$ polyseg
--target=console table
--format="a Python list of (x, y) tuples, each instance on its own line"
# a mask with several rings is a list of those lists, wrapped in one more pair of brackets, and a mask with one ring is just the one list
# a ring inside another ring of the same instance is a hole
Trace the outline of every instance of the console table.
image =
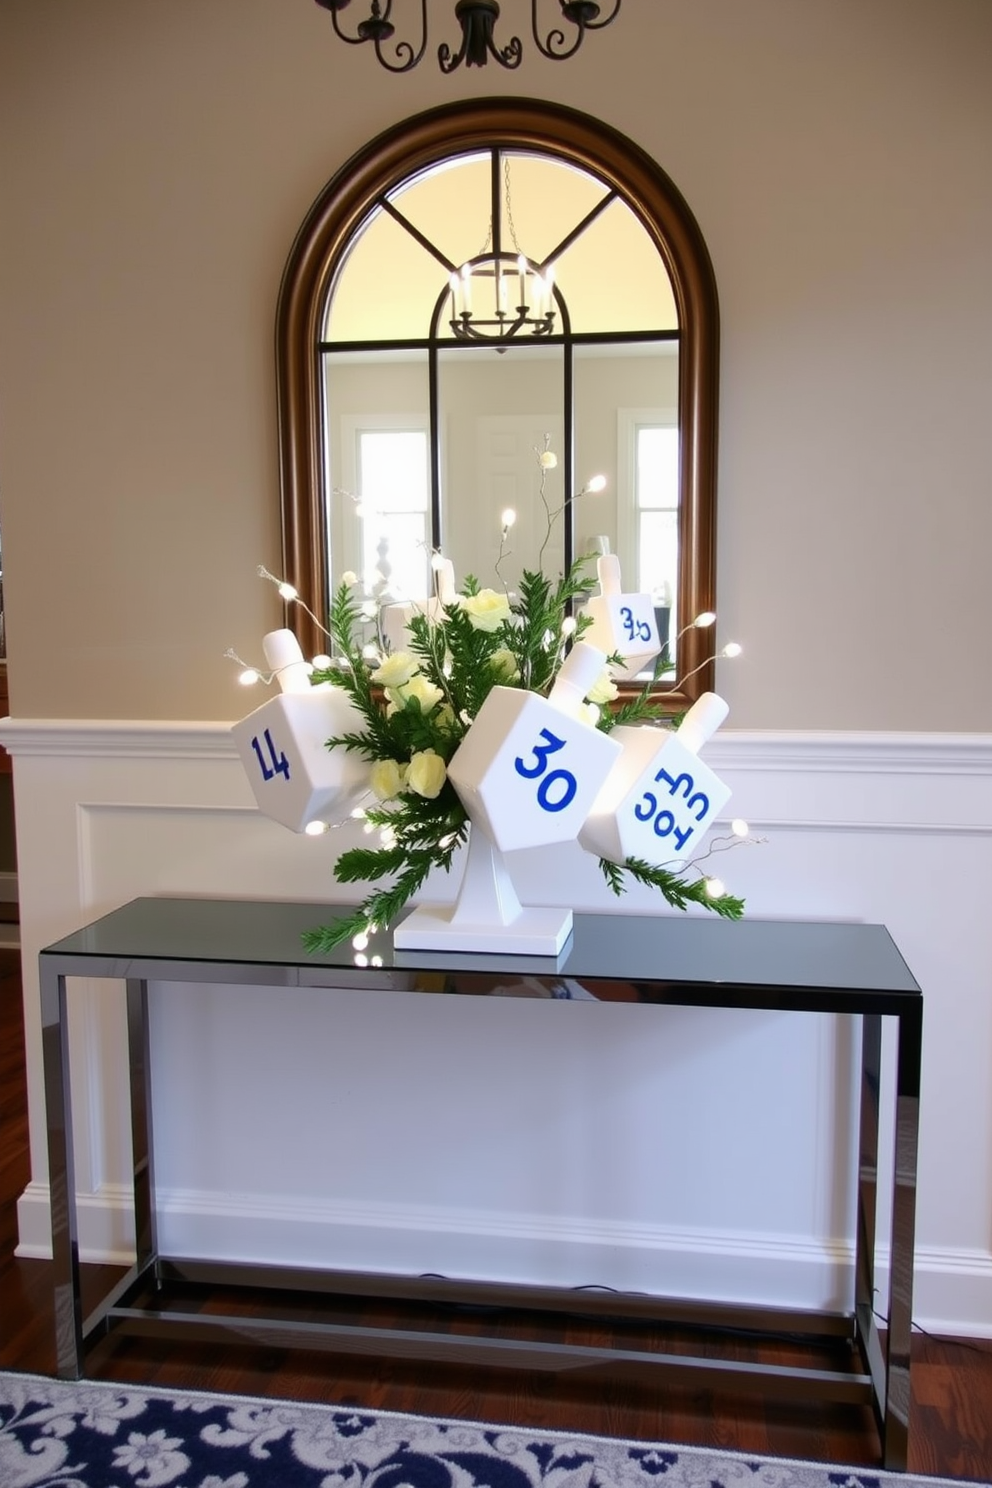
[[(39, 955), (48, 1130), (59, 1374), (78, 1379), (91, 1349), (116, 1330), (195, 1339), (234, 1339), (372, 1355), (617, 1376), (871, 1404), (876, 1412), (885, 1467), (906, 1468), (910, 1393), (910, 1347), (922, 1014), (922, 994), (884, 926), (851, 923), (744, 921), (682, 916), (575, 915), (574, 932), (557, 958), (395, 950), (389, 931), (378, 931), (360, 954), (348, 943), (330, 955), (309, 957), (301, 947), (301, 932), (347, 911), (345, 906), (142, 897), (44, 949)], [(278, 987), (342, 987), (430, 994), (486, 995), (496, 984), (525, 976), (531, 989), (564, 1003), (577, 998), (667, 1005), (854, 1014), (861, 1023), (861, 1085), (854, 1293), (850, 1311), (836, 1313), (583, 1291), (552, 1287), (237, 1264), (161, 1255), (158, 1247), (148, 1077), (148, 984), (190, 981)], [(850, 1372), (781, 1367), (618, 1347), (606, 1348), (293, 1319), (276, 1302), (264, 1317), (168, 1308), (164, 1299), (169, 1281), (191, 1286), (241, 1285), (277, 1297), (301, 1290), (333, 1297), (389, 1298), (589, 1315), (850, 1340), (854, 1350)], [(135, 1265), (87, 1317), (81, 1303), (71, 1126), (67, 1001), (72, 977), (116, 978), (126, 982), (136, 1247)], [(894, 1089), (885, 1095), (896, 1113), (887, 1330), (883, 1342), (874, 1319), (876, 1201), (882, 1018), (893, 1020), (899, 1038)]]

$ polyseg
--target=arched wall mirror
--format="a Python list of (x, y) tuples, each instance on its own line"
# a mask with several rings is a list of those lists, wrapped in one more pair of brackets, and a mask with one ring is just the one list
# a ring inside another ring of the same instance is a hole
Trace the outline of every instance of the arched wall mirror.
[[(711, 641), (687, 622), (715, 605), (714, 536), (718, 345), (718, 300), (709, 256), (695, 219), (665, 172), (629, 139), (586, 115), (553, 104), (521, 99), (489, 99), (443, 106), (392, 129), (366, 146), (326, 185), (299, 231), (282, 280), (277, 325), (284, 573), (318, 615), (326, 613), (330, 592), (348, 569), (361, 575), (369, 592), (417, 601), (430, 592), (432, 550), (452, 559), (459, 580), (473, 573), (483, 585), (512, 587), (524, 567), (557, 573), (581, 555), (613, 550), (620, 556), (626, 590), (650, 592), (675, 667), (658, 685), (675, 711), (712, 684)], [(323, 636), (298, 607), (289, 616), (308, 655), (324, 650)], [(545, 448), (557, 457), (551, 469), (540, 466)], [(516, 519), (504, 541), (508, 509)]]

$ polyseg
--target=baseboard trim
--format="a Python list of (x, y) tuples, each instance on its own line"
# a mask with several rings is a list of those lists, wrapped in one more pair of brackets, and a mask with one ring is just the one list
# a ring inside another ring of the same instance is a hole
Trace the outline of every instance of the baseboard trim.
[[(721, 1231), (702, 1232), (556, 1219), (534, 1215), (456, 1214), (402, 1206), (327, 1204), (293, 1199), (284, 1204), (259, 1202), (255, 1196), (217, 1195), (183, 1190), (163, 1194), (157, 1211), (162, 1252), (219, 1260), (230, 1259), (410, 1274), (433, 1272), (453, 1277), (580, 1287), (602, 1285), (660, 1295), (831, 1310), (848, 1308), (853, 1280), (853, 1248), (848, 1241)], [(936, 1336), (992, 1339), (992, 1252), (943, 1250), (922, 1246), (916, 1254), (914, 1323)], [(110, 1184), (98, 1194), (79, 1195), (80, 1260), (126, 1266), (134, 1257), (130, 1191)], [(31, 1184), (19, 1200), (20, 1257), (51, 1259), (48, 1185)], [(887, 1289), (887, 1257), (879, 1253), (878, 1308), (884, 1312)]]
[[(134, 1261), (134, 1230), (131, 1190), (115, 1185), (108, 1185), (97, 1194), (78, 1194), (77, 1199), (77, 1215), (80, 1261), (125, 1266)], [(17, 1204), (19, 1242), (14, 1253), (17, 1258), (52, 1260), (51, 1219), (49, 1188), (47, 1183), (31, 1182), (21, 1195)]]

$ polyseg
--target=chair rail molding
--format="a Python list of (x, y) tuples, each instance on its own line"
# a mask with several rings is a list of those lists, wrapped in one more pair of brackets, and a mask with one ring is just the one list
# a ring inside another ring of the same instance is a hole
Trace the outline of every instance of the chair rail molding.
[[(324, 1264), (449, 1271), (518, 1280), (594, 1283), (817, 1307), (846, 1299), (850, 1285), (856, 1029), (842, 1018), (668, 1008), (648, 1040), (637, 1008), (604, 1004), (593, 1038), (583, 1017), (556, 1018), (557, 1004), (522, 999), (360, 998), (342, 989), (284, 1002), (268, 989), (195, 986), (153, 1001), (154, 1127), (163, 1237), (174, 1253), (219, 1255), (236, 1242), (260, 1261), (322, 1256)], [(705, 755), (734, 791), (727, 815), (744, 816), (761, 842), (720, 855), (720, 874), (754, 917), (856, 919), (885, 923), (923, 988), (925, 1001), (916, 1285), (917, 1321), (938, 1332), (992, 1338), (992, 946), (985, 930), (992, 865), (992, 734), (721, 731)], [(321, 838), (297, 837), (259, 815), (225, 722), (0, 719), (0, 741), (13, 756), (32, 1159), (31, 1181), (19, 1202), (20, 1255), (45, 1255), (50, 1241), (37, 967), (39, 948), (139, 894), (298, 899), (325, 905), (348, 895), (333, 879), (334, 853), (361, 838), (354, 822)], [(130, 1247), (126, 1131), (118, 1116), (125, 1036), (121, 987), (93, 980), (73, 989), (73, 1070), (82, 1072), (75, 1110), (82, 1255), (119, 1260)], [(517, 853), (511, 867), (519, 897), (626, 915), (658, 912), (650, 890), (610, 896), (593, 859), (578, 849)], [(429, 897), (453, 898), (456, 875), (428, 884)], [(208, 1107), (226, 1107), (225, 1134), (212, 1129)], [(259, 1083), (270, 1089), (272, 1112), (259, 1109)]]

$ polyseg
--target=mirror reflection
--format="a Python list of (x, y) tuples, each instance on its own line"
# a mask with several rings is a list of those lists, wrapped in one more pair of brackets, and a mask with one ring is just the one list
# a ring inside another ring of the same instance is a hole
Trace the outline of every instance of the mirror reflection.
[[(321, 346), (327, 506), (327, 566), (332, 588), (349, 569), (361, 576), (368, 591), (418, 601), (432, 592), (431, 553), (442, 548), (460, 580), (472, 573), (484, 584), (514, 588), (524, 567), (557, 573), (582, 554), (617, 552), (628, 587), (652, 594), (663, 637), (677, 628), (679, 557), (679, 332), (671, 281), (658, 249), (630, 207), (597, 175), (545, 154), (495, 148), (453, 158), (405, 180), (380, 198), (344, 255), (327, 302)], [(585, 491), (592, 476), (606, 476), (604, 491)], [(557, 456), (552, 468), (541, 468), (538, 456), (548, 450)]]

